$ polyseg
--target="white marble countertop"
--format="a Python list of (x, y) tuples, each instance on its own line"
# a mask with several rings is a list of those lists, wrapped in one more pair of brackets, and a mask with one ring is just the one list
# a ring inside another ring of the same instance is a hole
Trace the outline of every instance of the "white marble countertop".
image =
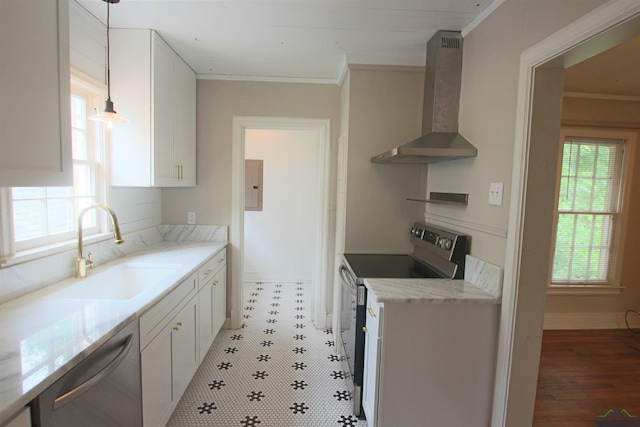
[(163, 241), (142, 252), (121, 258), (89, 271), (88, 278), (118, 264), (126, 262), (158, 263), (178, 265), (156, 283), (128, 300), (70, 298), (65, 296), (64, 290), (72, 286), (81, 286), (84, 279), (68, 279), (0, 305), (0, 424), (4, 423), (21, 408), (72, 368), (131, 321), (135, 319), (201, 266), (206, 259), (225, 247), (227, 243), (182, 241)]
[(365, 279), (365, 286), (374, 293), (378, 302), (383, 303), (427, 303), (470, 304), (499, 304), (502, 298), (492, 295), (470, 282), (463, 280), (441, 279)]

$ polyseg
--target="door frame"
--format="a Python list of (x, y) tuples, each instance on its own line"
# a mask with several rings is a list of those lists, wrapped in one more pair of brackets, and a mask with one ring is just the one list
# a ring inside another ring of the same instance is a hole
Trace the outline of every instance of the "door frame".
[(245, 131), (251, 129), (296, 130), (308, 130), (316, 132), (320, 145), (320, 155), (318, 159), (319, 173), (317, 192), (319, 200), (318, 227), (316, 231), (316, 240), (312, 281), (314, 285), (311, 304), (312, 320), (317, 328), (324, 329), (331, 324), (327, 302), (327, 295), (330, 290), (328, 284), (331, 276), (328, 271), (329, 225), (330, 162), (331, 144), (330, 119), (241, 116), (233, 116), (232, 143), (232, 210), (229, 240), (231, 252), (231, 303), (230, 317), (232, 329), (240, 328), (243, 322), (242, 303), (242, 287), (244, 280), (244, 207), (245, 203), (244, 172), (245, 150)]
[(511, 200), (510, 206), (504, 277), (504, 286), (498, 348), (491, 427), (517, 425), (533, 415), (539, 360), (539, 349), (544, 311), (546, 288), (534, 290), (536, 298), (523, 301), (519, 291), (526, 242), (524, 242), (525, 216), (529, 170), (529, 155), (531, 144), (531, 132), (536, 123), (532, 123), (534, 98), (544, 87), (534, 87), (536, 69), (546, 67), (564, 68), (567, 64), (579, 62), (581, 53), (579, 46), (588, 41), (599, 39), (601, 50), (606, 50), (629, 37), (628, 26), (638, 25), (635, 21), (640, 20), (640, 3), (623, 0), (611, 0), (527, 50), (521, 55), (513, 163)]

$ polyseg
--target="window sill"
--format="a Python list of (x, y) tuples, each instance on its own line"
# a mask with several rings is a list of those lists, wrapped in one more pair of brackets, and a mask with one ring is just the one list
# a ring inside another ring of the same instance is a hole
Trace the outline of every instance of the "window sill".
[(547, 295), (583, 296), (588, 295), (599, 296), (620, 295), (624, 289), (624, 286), (620, 285), (615, 286), (599, 285), (547, 285)]
[[(77, 239), (73, 239), (33, 249), (18, 252), (14, 255), (6, 257), (0, 258), (0, 269), (9, 267), (41, 258), (58, 254), (68, 251), (77, 249), (78, 244)], [(84, 246), (108, 240), (113, 238), (113, 233), (107, 232), (83, 237), (83, 244)]]

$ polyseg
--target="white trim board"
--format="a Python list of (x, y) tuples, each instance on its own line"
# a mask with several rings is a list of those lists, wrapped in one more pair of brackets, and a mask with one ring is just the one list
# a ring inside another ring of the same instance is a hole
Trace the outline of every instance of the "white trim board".
[[(579, 330), (602, 329), (628, 329), (625, 320), (625, 312), (586, 312), (584, 313), (545, 313), (544, 318), (544, 330)], [(632, 313), (628, 315), (629, 327), (636, 329), (640, 329), (640, 316)]]

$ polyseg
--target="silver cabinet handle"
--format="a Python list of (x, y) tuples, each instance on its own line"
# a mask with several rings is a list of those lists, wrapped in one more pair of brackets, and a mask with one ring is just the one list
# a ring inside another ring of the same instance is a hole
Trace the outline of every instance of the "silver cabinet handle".
[(133, 336), (131, 333), (117, 355), (111, 362), (92, 377), (80, 385), (54, 400), (53, 405), (53, 409), (56, 410), (71, 402), (76, 398), (80, 396), (99, 383), (121, 364), (128, 354), (132, 346), (133, 340)]

